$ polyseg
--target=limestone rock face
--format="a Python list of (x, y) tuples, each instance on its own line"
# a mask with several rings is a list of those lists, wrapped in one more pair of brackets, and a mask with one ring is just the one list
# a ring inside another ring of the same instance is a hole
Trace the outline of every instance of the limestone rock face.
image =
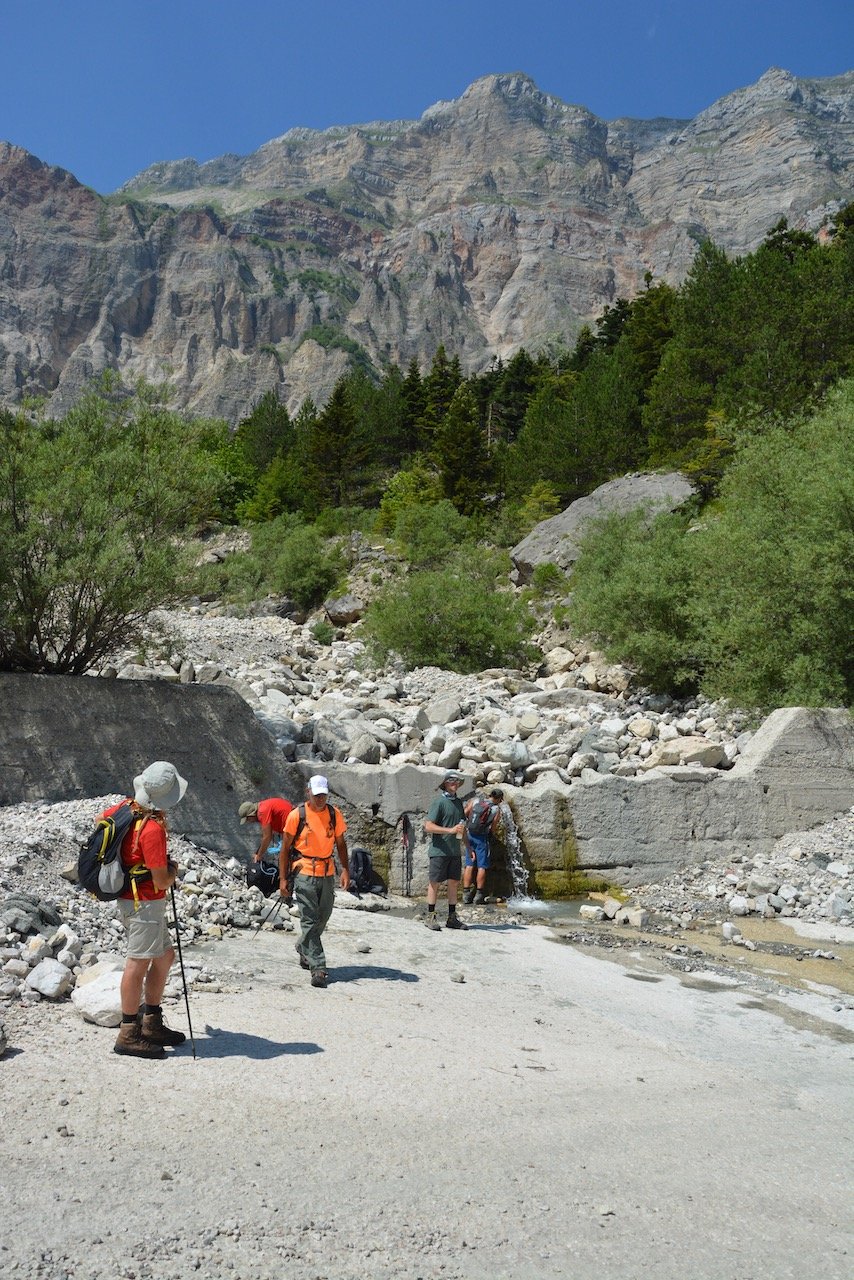
[(854, 73), (816, 81), (772, 68), (756, 84), (724, 97), (693, 120), (608, 121), (542, 92), (524, 75), (492, 75), (477, 81), (457, 100), (434, 104), (416, 121), (379, 122), (325, 130), (293, 129), (247, 156), (156, 164), (127, 183), (109, 203), (63, 170), (46, 165), (19, 147), (0, 142), (0, 399), (10, 404), (32, 394), (47, 397), (52, 413), (67, 409), (88, 379), (107, 368), (171, 385), (176, 408), (238, 420), (261, 393), (272, 388), (292, 411), (309, 395), (321, 405), (352, 358), (427, 365), (440, 341), (457, 353), (467, 374), (525, 347), (536, 351), (558, 336), (565, 343), (618, 296), (634, 296), (648, 271), (675, 284), (683, 278), (699, 241), (709, 236), (731, 254), (751, 250), (781, 216), (811, 230), (850, 196), (854, 163)]

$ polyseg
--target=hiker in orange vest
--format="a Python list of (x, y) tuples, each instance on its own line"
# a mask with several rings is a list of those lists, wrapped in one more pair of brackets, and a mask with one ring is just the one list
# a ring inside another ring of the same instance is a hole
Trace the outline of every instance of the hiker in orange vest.
[(279, 867), (281, 896), (287, 897), (291, 859), (294, 865), (294, 895), (300, 912), (301, 936), (296, 946), (302, 968), (310, 970), (312, 987), (326, 988), (328, 977), (321, 936), (330, 917), (334, 903), (336, 868), (334, 854), (336, 850), (341, 864), (341, 886), (345, 891), (350, 885), (348, 848), (345, 839), (346, 823), (339, 809), (328, 803), (328, 781), (323, 775), (315, 775), (309, 779), (306, 789), (306, 802), (290, 812), (285, 823)]
[[(121, 982), (122, 1020), (114, 1049), (117, 1054), (147, 1058), (165, 1057), (164, 1046), (177, 1046), (185, 1041), (184, 1033), (168, 1028), (163, 1021), (161, 999), (175, 953), (171, 944), (166, 917), (166, 894), (174, 884), (177, 874), (177, 864), (168, 858), (165, 811), (182, 799), (188, 785), (170, 762), (155, 761), (133, 780), (135, 792), (132, 806), (137, 817), (122, 841), (121, 858), (126, 869), (144, 863), (145, 871), (117, 900), (127, 934), (127, 956)], [(113, 806), (101, 816), (110, 816), (119, 806)]]

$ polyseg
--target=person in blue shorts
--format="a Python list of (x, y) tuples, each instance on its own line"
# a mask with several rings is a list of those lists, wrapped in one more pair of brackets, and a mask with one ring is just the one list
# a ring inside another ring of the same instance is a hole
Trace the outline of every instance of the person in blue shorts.
[(495, 832), (501, 817), (500, 807), (504, 799), (504, 792), (497, 787), (489, 792), (489, 798), (479, 795), (472, 796), (465, 805), (468, 841), (463, 878), (464, 902), (469, 905), (480, 905), (486, 901), (485, 890), (487, 873), (491, 865), (490, 836)]

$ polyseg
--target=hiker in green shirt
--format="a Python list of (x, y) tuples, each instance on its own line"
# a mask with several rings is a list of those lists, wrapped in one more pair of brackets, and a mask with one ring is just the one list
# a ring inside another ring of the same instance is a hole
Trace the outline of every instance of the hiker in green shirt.
[(464, 779), (462, 774), (454, 770), (447, 770), (443, 777), (438, 794), (431, 804), (424, 826), (425, 832), (431, 837), (427, 899), (427, 927), (438, 932), (441, 927), (435, 914), (439, 885), (447, 881), (448, 914), (446, 928), (463, 930), (469, 928), (457, 917), (456, 908), (459, 882), (461, 877), (462, 853), (467, 844), (466, 822), (463, 803), (456, 795)]

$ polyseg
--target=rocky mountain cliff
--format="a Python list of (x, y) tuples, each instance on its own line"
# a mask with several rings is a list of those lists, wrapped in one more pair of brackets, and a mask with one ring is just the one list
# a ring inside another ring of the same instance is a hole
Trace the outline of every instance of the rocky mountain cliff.
[(350, 362), (427, 364), (441, 341), (472, 372), (519, 349), (573, 341), (579, 327), (619, 296), (633, 296), (647, 271), (676, 284), (683, 278), (699, 241), (709, 236), (733, 255), (751, 250), (782, 215), (796, 226), (815, 228), (854, 193), (854, 73), (810, 81), (773, 68), (754, 85), (723, 98), (693, 120), (607, 121), (543, 93), (524, 74), (496, 75), (477, 80), (458, 100), (436, 103), (418, 120), (288, 132), (246, 157), (228, 155), (204, 164), (184, 160), (152, 166), (107, 199), (12, 144), (0, 143), (0, 397), (6, 404), (45, 395), (55, 413), (67, 409), (89, 377), (107, 368), (173, 385), (175, 406), (236, 421), (262, 392), (274, 386), (292, 410), (309, 394), (321, 404)]

